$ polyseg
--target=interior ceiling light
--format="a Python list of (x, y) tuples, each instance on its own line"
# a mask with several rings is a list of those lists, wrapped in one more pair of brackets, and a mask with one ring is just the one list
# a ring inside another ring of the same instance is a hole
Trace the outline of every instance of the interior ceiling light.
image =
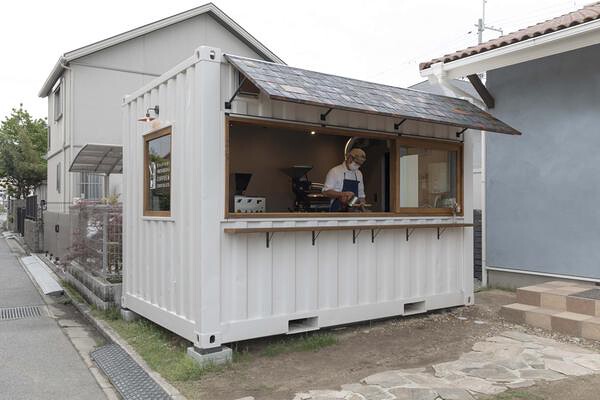
[[(148, 108), (146, 113), (144, 117), (138, 119), (139, 122), (150, 122), (154, 120), (158, 117), (159, 113), (159, 106), (157, 105), (153, 106), (155, 107)], [(153, 111), (155, 115), (156, 116), (150, 116), (150, 111)]]

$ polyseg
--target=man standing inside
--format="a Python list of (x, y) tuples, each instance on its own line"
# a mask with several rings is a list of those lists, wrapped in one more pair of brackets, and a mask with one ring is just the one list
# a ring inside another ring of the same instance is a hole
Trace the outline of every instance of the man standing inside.
[(363, 179), (363, 175), (359, 169), (366, 160), (366, 154), (362, 149), (356, 148), (352, 148), (346, 155), (344, 162), (330, 169), (327, 174), (323, 190), (323, 194), (331, 199), (329, 211), (333, 212), (348, 211), (348, 204), (355, 195), (360, 200), (354, 205), (361, 205), (365, 203), (365, 196)]

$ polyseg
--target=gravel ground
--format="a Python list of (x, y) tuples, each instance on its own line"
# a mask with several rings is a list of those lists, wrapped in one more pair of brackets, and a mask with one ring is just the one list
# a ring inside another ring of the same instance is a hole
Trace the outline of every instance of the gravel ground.
[[(173, 382), (189, 399), (228, 400), (251, 396), (258, 400), (293, 399), (296, 393), (306, 393), (310, 390), (340, 390), (342, 385), (356, 383), (371, 375), (391, 370), (422, 368), (432, 372), (432, 365), (456, 360), (472, 350), (473, 345), (508, 331), (517, 331), (576, 345), (594, 351), (600, 351), (599, 343), (547, 332), (506, 322), (497, 313), (502, 304), (514, 303), (515, 299), (514, 293), (496, 290), (489, 290), (476, 293), (476, 305), (444, 310), (412, 317), (389, 319), (328, 330), (337, 338), (337, 344), (314, 352), (296, 352), (265, 356), (263, 349), (282, 338), (270, 338), (237, 343), (234, 347), (245, 352), (243, 360), (225, 369), (204, 375), (199, 381)], [(593, 385), (600, 383), (600, 378), (596, 375), (577, 377), (571, 377), (554, 382), (538, 383), (528, 388), (519, 388), (490, 397), (480, 396), (484, 398), (511, 399), (597, 399), (598, 395)]]

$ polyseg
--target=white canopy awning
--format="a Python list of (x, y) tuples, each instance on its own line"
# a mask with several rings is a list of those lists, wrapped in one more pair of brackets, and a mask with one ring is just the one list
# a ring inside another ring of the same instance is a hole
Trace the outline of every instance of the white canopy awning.
[(86, 144), (79, 152), (73, 161), (69, 169), (70, 172), (85, 172), (109, 175), (110, 174), (121, 174), (123, 171), (123, 149), (121, 145), (95, 144)]

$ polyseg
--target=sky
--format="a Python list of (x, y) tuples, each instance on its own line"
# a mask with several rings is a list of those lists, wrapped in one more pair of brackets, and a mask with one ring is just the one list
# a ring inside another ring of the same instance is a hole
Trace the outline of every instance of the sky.
[[(476, 22), (482, 15), (482, 0), (311, 0), (295, 1), (273, 0), (212, 0), (216, 5), (289, 65), (344, 76), (397, 86), (407, 87), (423, 80), (417, 71), (419, 63), (477, 43)], [(36, 117), (46, 117), (47, 102), (36, 95), (61, 54), (137, 27), (204, 4), (203, 0), (176, 0), (167, 2), (151, 0), (105, 0), (97, 2), (57, 0), (49, 1), (19, 0), (1, 4), (0, 43), (3, 55), (0, 68), (0, 120), (4, 119), (19, 103)], [(592, 0), (486, 0), (486, 25), (497, 27), (507, 33), (580, 8)], [(499, 36), (495, 31), (485, 31), (484, 40)]]

